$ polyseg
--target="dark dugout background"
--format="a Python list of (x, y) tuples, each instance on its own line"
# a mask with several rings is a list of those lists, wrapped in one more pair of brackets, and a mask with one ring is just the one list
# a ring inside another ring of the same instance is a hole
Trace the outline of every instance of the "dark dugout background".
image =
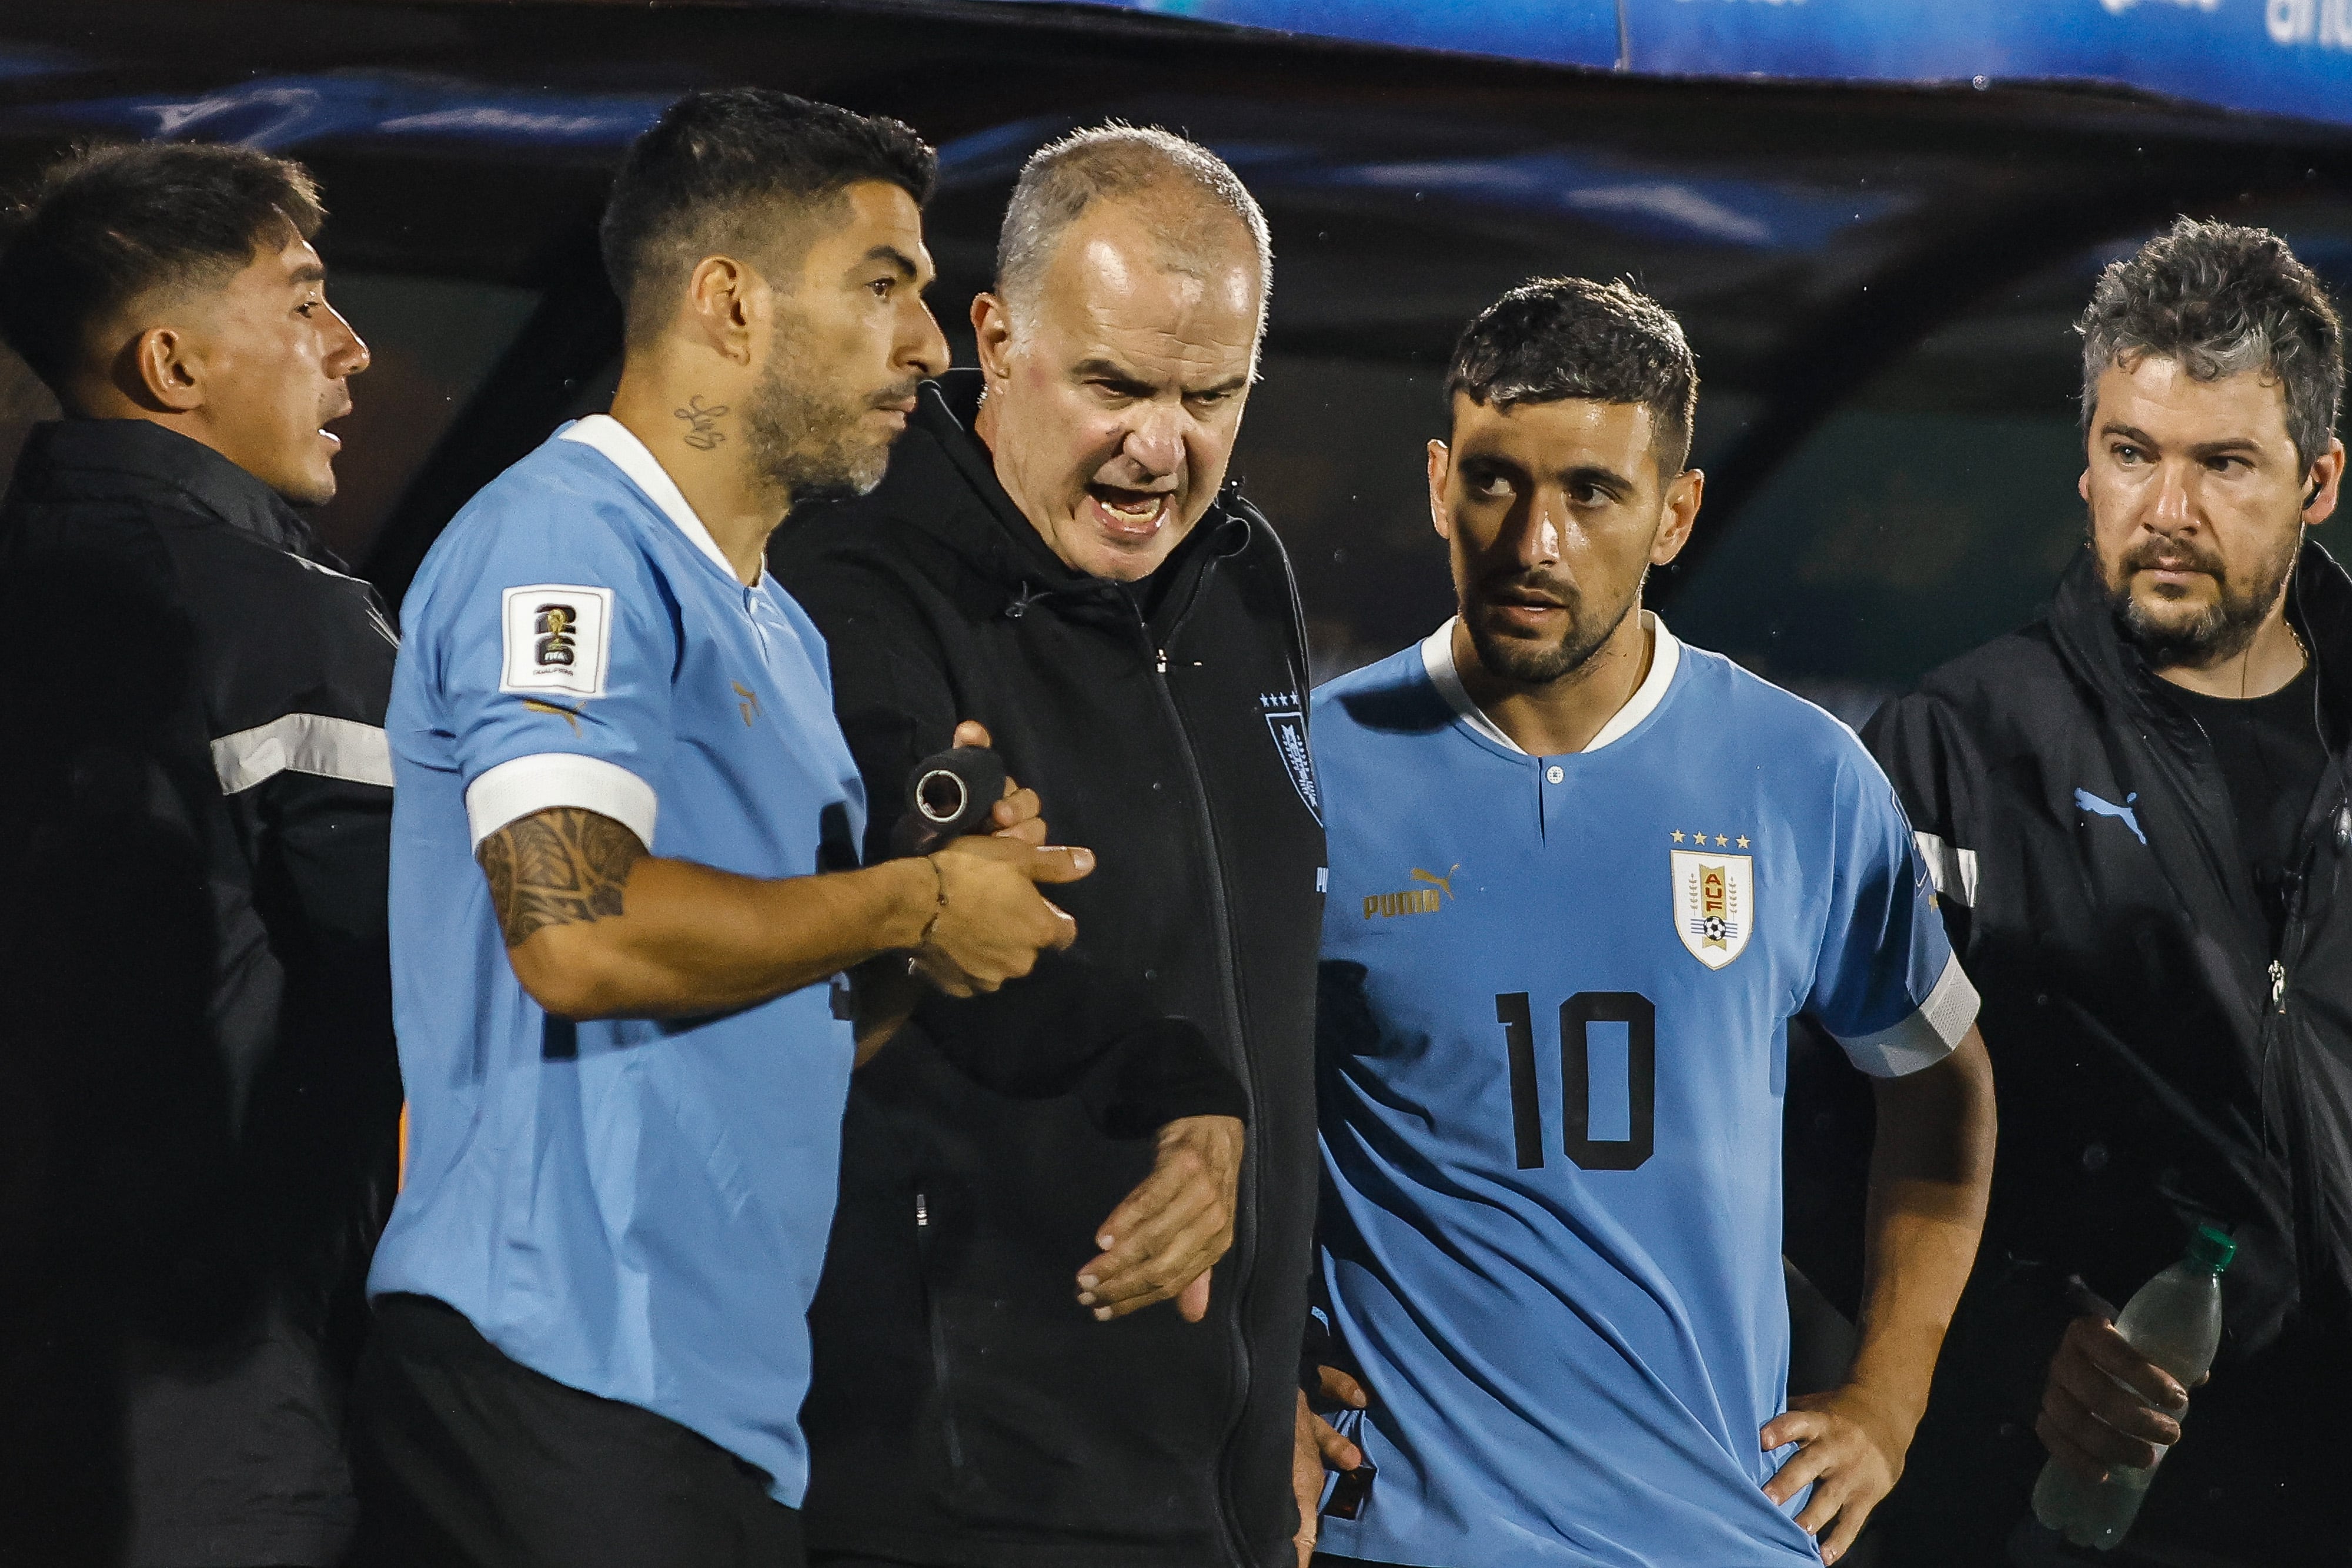
[[(1652, 593), (1677, 632), (1811, 695), (1854, 724), (1933, 664), (2029, 617), (2081, 538), (2074, 318), (2098, 269), (2183, 212), (2273, 225), (2345, 296), (2352, 293), (2352, 131), (2204, 109), (2114, 89), (1675, 80), (1315, 40), (1076, 7), (950, 4), (762, 5), (138, 3), (79, 0), (0, 9), (0, 178), (14, 185), (76, 139), (163, 135), (252, 141), (306, 160), (325, 182), (332, 297), (373, 346), (323, 531), (395, 601), (436, 532), (473, 490), (567, 417), (602, 406), (614, 375), (618, 317), (596, 266), (592, 232), (608, 172), (627, 140), (687, 88), (751, 81), (905, 118), (941, 148), (945, 183), (928, 221), (942, 274), (933, 306), (969, 363), (968, 298), (989, 282), (996, 221), (1020, 161), (1046, 138), (1112, 116), (1182, 130), (1219, 150), (1266, 204), (1278, 256), (1270, 338), (1234, 467), (1291, 545), (1325, 676), (1422, 636), (1450, 611), (1443, 553), (1426, 524), (1422, 446), (1443, 428), (1436, 383), (1454, 333), (1496, 292), (1532, 274), (1628, 275), (1683, 315), (1705, 376), (1695, 461), (1710, 474), (1697, 541)], [(1867, 1091), (1816, 1042), (1791, 1054), (1789, 1250), (1849, 1312), (1856, 1296)], [(0, 390), (0, 457), (48, 407), (17, 367)]]

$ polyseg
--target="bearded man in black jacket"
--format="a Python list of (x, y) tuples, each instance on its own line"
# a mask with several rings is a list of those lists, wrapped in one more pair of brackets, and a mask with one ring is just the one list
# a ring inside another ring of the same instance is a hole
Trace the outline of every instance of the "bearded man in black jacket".
[[(2352, 830), (2346, 754), (2352, 721), (2352, 580), (2305, 532), (2336, 509), (2346, 458), (2334, 427), (2345, 373), (2340, 324), (2318, 281), (2273, 234), (2187, 220), (2104, 275), (2082, 322), (2089, 543), (2042, 620), (1947, 665), (1874, 720), (1868, 737), (1911, 814), (1962, 959), (1978, 987), (2003, 1108), (1990, 1209), (1977, 1270), (1953, 1326), (1904, 1483), (1883, 1511), (1891, 1561), (1911, 1565), (2070, 1561), (2025, 1512), (2045, 1454), (2087, 1479), (2163, 1458), (2137, 1526), (2105, 1562), (2224, 1566), (2352, 1563), (2343, 1422), (2352, 1386)], [(2231, 1228), (2238, 1254), (2221, 1281), (2226, 1333), (2208, 1385), (2191, 1391), (2133, 1350), (2113, 1326), (2115, 1302), (2178, 1258), (2195, 1226)]]
[[(813, 1322), (815, 1375), (803, 1419), (813, 1448), (805, 1521), (815, 1561), (974, 1568), (1184, 1568), (1295, 1563), (1297, 1375), (1316, 1191), (1311, 1029), (1324, 847), (1301, 701), (1309, 677), (1293, 580), (1276, 534), (1223, 481), (1263, 329), (1271, 256), (1263, 214), (1229, 169), (1201, 147), (1163, 132), (1115, 127), (1068, 137), (1029, 161), (1004, 219), (996, 289), (973, 303), (982, 370), (928, 383), (882, 486), (865, 499), (797, 513), (772, 549), (776, 573), (827, 635), (838, 714), (872, 800), (881, 853), (912, 768), (968, 716), (984, 723), (1013, 772), (1049, 800), (1055, 834), (1097, 849), (1096, 875), (1055, 894), (1078, 921), (1076, 949), (992, 998), (932, 1004), (854, 1082), (845, 1131), (843, 1193)], [(988, 1083), (957, 1063), (996, 1058)], [(1008, 1086), (1003, 1062), (1035, 1065)]]

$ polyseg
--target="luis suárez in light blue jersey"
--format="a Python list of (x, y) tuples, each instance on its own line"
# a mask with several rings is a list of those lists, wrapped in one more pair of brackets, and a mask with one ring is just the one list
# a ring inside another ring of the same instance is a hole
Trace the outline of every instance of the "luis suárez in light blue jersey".
[(523, 988), (509, 959), (476, 850), (493, 831), (551, 807), (591, 810), (627, 827), (652, 853), (775, 880), (852, 866), (864, 827), (863, 785), (834, 718), (824, 639), (770, 576), (746, 587), (656, 458), (617, 420), (596, 414), (562, 429), (463, 509), (429, 554), (404, 602), (405, 632), (388, 718), (396, 779), (390, 890), (395, 1019), (413, 1127), (405, 1184), (373, 1260), (370, 1294), (415, 1293), (447, 1303), (510, 1359), (574, 1388), (659, 1413), (761, 1469), (777, 1501), (798, 1506), (809, 1469), (797, 1416), (809, 1383), (808, 1310), (830, 1230), (854, 1040), (822, 983), (704, 1018), (569, 1021), (548, 1013)]
[(1868, 1074), (1898, 1077), (1941, 1061), (1973, 1023), (1977, 998), (1948, 946), (1928, 877), (1886, 779), (1844, 725), (1715, 654), (1685, 646), (1651, 616), (1652, 664), (1632, 699), (1580, 754), (1528, 756), (1468, 700), (1453, 662), (1452, 629), (1320, 689), (1312, 710), (1315, 758), (1327, 792), (1331, 858), (1319, 1029), (1325, 1279), (1337, 1337), (1372, 1399), (1351, 1432), (1378, 1472), (1355, 1517), (1323, 1520), (1322, 1549), (1347, 1557), (1436, 1568), (1729, 1568), (1820, 1561), (1815, 1541), (1760, 1490), (1790, 1450), (1762, 1450), (1759, 1429), (1786, 1408), (1788, 1311), (1780, 1257), (1782, 1113), (1789, 1019), (1809, 1012)]

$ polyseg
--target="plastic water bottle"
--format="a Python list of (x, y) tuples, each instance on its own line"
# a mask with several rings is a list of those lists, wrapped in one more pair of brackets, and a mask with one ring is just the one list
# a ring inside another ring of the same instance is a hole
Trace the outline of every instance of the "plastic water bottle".
[[(2223, 1324), (2220, 1276), (2234, 1256), (2235, 1242), (2216, 1226), (2200, 1226), (2182, 1260), (2157, 1275), (2134, 1294), (2115, 1323), (2119, 1333), (2143, 1357), (2168, 1372), (2186, 1389), (2207, 1374), (2219, 1345)], [(2105, 1481), (2085, 1481), (2053, 1459), (2046, 1464), (2032, 1494), (2032, 1508), (2039, 1520), (2074, 1545), (2109, 1551), (2124, 1539), (2139, 1510), (2156, 1469), (2111, 1465)]]

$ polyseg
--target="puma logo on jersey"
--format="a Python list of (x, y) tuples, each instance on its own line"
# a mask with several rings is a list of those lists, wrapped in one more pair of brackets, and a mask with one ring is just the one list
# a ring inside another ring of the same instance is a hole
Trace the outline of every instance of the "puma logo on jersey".
[(1416, 867), (1410, 872), (1410, 879), (1416, 881), (1429, 883), (1444, 890), (1446, 898), (1450, 900), (1454, 896), (1451, 885), (1452, 874), (1459, 870), (1459, 862), (1449, 867), (1447, 874), (1442, 877)]
[(1410, 879), (1433, 885), (1386, 894), (1366, 895), (1362, 902), (1364, 919), (1408, 915), (1438, 913), (1445, 901), (1455, 897), (1451, 885), (1453, 875), (1460, 869), (1457, 862), (1449, 867), (1446, 875), (1440, 876), (1417, 867), (1410, 870)]
[(2131, 805), (2137, 800), (2137, 791), (2128, 793), (2124, 803), (2119, 806), (2078, 787), (2074, 792), (2074, 800), (2079, 809), (2093, 815), (2109, 817), (2120, 821), (2144, 846), (2147, 844), (2147, 839), (2137, 821)]
[(739, 710), (747, 727), (752, 727), (761, 710), (757, 694), (738, 681), (730, 683), (739, 700), (738, 705)]
[(526, 710), (564, 718), (575, 735), (580, 733), (580, 715), (578, 711), (562, 706), (536, 699), (525, 699), (523, 706)]

